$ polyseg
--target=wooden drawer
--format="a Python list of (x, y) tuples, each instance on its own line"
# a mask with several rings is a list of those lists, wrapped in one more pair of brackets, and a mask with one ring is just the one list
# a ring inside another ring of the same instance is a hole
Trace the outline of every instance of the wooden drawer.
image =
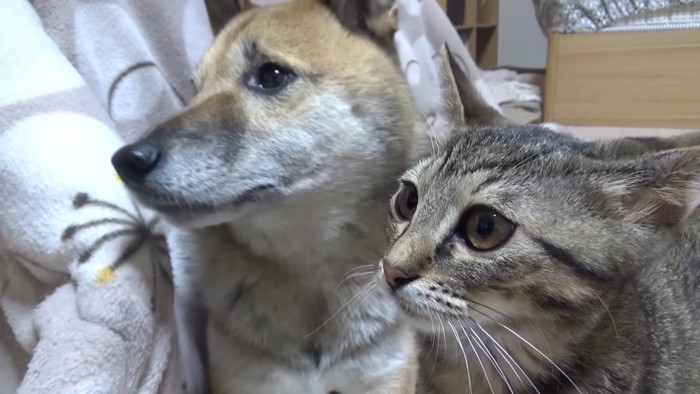
[(544, 109), (544, 121), (576, 126), (666, 127), (673, 128), (700, 128), (700, 29), (650, 32), (620, 32), (550, 35), (549, 42)]

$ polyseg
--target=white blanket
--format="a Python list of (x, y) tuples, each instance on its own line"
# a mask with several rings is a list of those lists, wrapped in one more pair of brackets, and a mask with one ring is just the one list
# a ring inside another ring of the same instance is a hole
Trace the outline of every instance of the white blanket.
[[(47, 0), (41, 1), (2, 0), (0, 23), (0, 241), (0, 393), (175, 393), (183, 391), (173, 320), (173, 285), (159, 221), (152, 213), (136, 206), (116, 177), (109, 161), (113, 152), (182, 108), (195, 93), (191, 75), (213, 39), (204, 0)], [(435, 0), (400, 0), (400, 32), (396, 35), (400, 56), (418, 107), (435, 128), (440, 128), (440, 94), (434, 57), (446, 40), (475, 80), (480, 73)], [(488, 96), (483, 83), (478, 86)]]
[(175, 113), (195, 93), (190, 76), (212, 39), (203, 2), (180, 0), (149, 1), (125, 0), (98, 2), (73, 0), (32, 2), (24, 0), (4, 0), (0, 17), (0, 133), (0, 305), (5, 321), (0, 326), (0, 393), (173, 393), (180, 390), (172, 315), (172, 289), (169, 263), (158, 239), (158, 221), (148, 212), (135, 206), (114, 174), (109, 157), (125, 142), (138, 137), (156, 122)]

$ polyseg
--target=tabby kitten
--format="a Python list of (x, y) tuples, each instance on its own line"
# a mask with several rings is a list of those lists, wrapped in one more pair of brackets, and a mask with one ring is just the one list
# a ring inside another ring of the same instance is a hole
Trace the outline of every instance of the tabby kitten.
[(381, 286), (392, 294), (411, 324), (423, 333), (420, 393), (700, 393), (700, 222), (689, 217), (700, 196), (700, 150), (698, 133), (672, 139), (628, 139), (605, 142), (585, 142), (535, 126), (464, 125), (461, 101), (473, 95), (473, 87), (452, 60), (451, 74), (444, 75), (457, 131), (431, 156), (401, 176), (399, 191), (392, 197), (388, 231), (391, 244), (381, 263)]

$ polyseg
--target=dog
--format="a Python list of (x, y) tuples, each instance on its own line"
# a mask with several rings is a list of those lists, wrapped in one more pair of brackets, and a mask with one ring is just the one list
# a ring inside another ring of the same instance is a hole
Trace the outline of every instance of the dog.
[(384, 230), (387, 204), (395, 188), (397, 176), (430, 151), (431, 141), (398, 64), (393, 38), (397, 25), (397, 9), (392, 0), (297, 0), (282, 5), (249, 9), (235, 17), (219, 34), (200, 65), (197, 76), (197, 95), (180, 114), (157, 126), (138, 141), (116, 151), (111, 162), (138, 202), (155, 210), (174, 227), (168, 238), (175, 270), (177, 326), (189, 393), (244, 393), (414, 393), (416, 386), (418, 343), (389, 295), (374, 288), (379, 262), (388, 244)]

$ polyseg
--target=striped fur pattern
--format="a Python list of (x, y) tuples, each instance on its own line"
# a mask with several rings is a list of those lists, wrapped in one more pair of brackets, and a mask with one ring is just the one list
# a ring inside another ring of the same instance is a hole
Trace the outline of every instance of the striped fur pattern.
[(391, 293), (414, 327), (423, 332), (420, 393), (690, 393), (700, 391), (700, 311), (700, 224), (692, 213), (698, 202), (700, 170), (700, 133), (691, 133), (674, 139), (634, 138), (603, 142), (586, 142), (536, 126), (466, 124), (460, 116), (461, 100), (473, 90), (453, 66), (445, 79), (457, 129), (435, 154), (408, 171), (400, 179), (400, 187), (392, 199), (388, 228), (390, 247), (383, 259), (384, 289)]

